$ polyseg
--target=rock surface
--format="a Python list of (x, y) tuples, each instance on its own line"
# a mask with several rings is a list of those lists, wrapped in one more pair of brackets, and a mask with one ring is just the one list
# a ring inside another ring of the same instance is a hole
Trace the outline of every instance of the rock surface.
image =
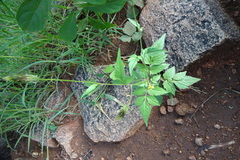
[[(82, 83), (75, 83), (77, 82), (71, 84), (72, 89), (80, 103), (79, 105), (80, 111), (84, 121), (84, 130), (89, 137), (95, 142), (116, 142), (121, 141), (133, 135), (144, 123), (140, 114), (139, 107), (133, 105), (136, 97), (132, 97), (131, 103), (130, 98), (131, 88), (128, 86), (107, 86), (105, 93), (109, 94), (113, 96), (118, 99), (121, 103), (126, 104), (130, 103), (130, 109), (122, 119), (116, 119), (122, 106), (116, 102), (108, 99), (104, 97), (100, 98), (97, 102), (98, 106), (93, 103), (100, 94), (100, 91), (98, 91), (86, 99), (90, 102), (92, 102), (92, 104), (85, 101), (81, 101), (80, 98), (84, 91), (87, 87)], [(108, 78), (101, 78), (94, 75), (97, 74), (102, 74), (105, 67), (101, 65), (100, 67), (96, 67), (91, 70), (89, 68), (84, 71), (80, 69), (76, 72), (75, 76), (75, 80), (83, 81), (90, 80), (95, 80), (101, 83), (106, 83)], [(101, 107), (103, 111), (100, 110)], [(105, 86), (101, 86), (102, 88)]]
[(183, 104), (179, 104), (175, 107), (175, 111), (178, 115), (183, 116), (187, 115), (185, 114), (190, 114), (194, 113), (195, 109), (193, 108), (189, 105), (185, 103), (181, 103)]
[(142, 11), (140, 17), (140, 23), (144, 29), (143, 34), (143, 38), (147, 46), (150, 46), (166, 32), (166, 40), (165, 47), (169, 52), (169, 63), (176, 66), (177, 70), (182, 70), (183, 67), (196, 60), (202, 55), (202, 53), (213, 48), (215, 46), (220, 44), (226, 39), (232, 38), (236, 38), (240, 36), (240, 31), (239, 29), (223, 10), (217, 0), (163, 0), (159, 1), (155, 0), (147, 0), (147, 4)]

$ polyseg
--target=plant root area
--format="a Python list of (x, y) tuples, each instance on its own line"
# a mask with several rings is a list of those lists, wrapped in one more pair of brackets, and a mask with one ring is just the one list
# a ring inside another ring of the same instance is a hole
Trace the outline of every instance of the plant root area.
[[(67, 124), (76, 122), (80, 124), (74, 133), (73, 138), (70, 144), (72, 148), (72, 153), (77, 154), (71, 158), (60, 144), (58, 148), (53, 149), (49, 148), (49, 159), (52, 160), (148, 160), (240, 160), (240, 39), (236, 39), (227, 41), (212, 50), (207, 52), (204, 57), (185, 68), (188, 74), (195, 77), (201, 78), (201, 81), (193, 85), (198, 91), (188, 90), (182, 90), (176, 93), (176, 97), (179, 102), (179, 105), (186, 104), (194, 108), (196, 111), (181, 116), (170, 109), (165, 113), (159, 110), (161, 106), (154, 106), (149, 121), (149, 127), (143, 126), (139, 129), (135, 135), (121, 142), (115, 143), (107, 143), (105, 142), (95, 143), (88, 138), (83, 129), (83, 122), (80, 116), (70, 116), (62, 124)], [(19, 160), (24, 157), (24, 160), (30, 160), (34, 159), (41, 160), (45, 160), (47, 151), (45, 147), (44, 154), (40, 154), (40, 146), (37, 142), (32, 142), (30, 148), (30, 152), (27, 151), (27, 140), (21, 141), (16, 150), (11, 152), (12, 159)], [(240, 2), (226, 0), (222, 0), (221, 2), (238, 25), (240, 25), (240, 10), (232, 10), (236, 5), (240, 6)], [(125, 47), (122, 52), (129, 53), (129, 48)], [(168, 107), (165, 98), (162, 106)], [(181, 119), (180, 123), (176, 124), (177, 119)], [(78, 103), (73, 98), (72, 103)], [(132, 50), (136, 50), (136, 46), (133, 46)], [(169, 108), (176, 109), (176, 105)], [(214, 145), (216, 145), (215, 148), (208, 148)], [(116, 57), (115, 53), (111, 56)]]

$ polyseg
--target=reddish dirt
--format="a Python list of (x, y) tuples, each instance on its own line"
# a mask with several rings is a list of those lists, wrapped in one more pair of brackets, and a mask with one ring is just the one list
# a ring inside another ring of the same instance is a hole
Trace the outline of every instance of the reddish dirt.
[[(83, 131), (83, 123), (80, 116), (74, 117), (70, 117), (68, 123), (72, 123), (79, 119), (80, 126), (75, 134), (74, 142), (71, 142), (75, 152), (81, 155), (75, 159), (92, 160), (182, 160), (186, 160), (190, 156), (194, 156), (200, 160), (240, 160), (240, 68), (240, 39), (237, 40), (227, 41), (223, 44), (206, 53), (206, 56), (190, 65), (185, 69), (189, 75), (200, 78), (202, 80), (193, 86), (198, 88), (199, 92), (189, 90), (179, 91), (176, 96), (181, 104), (186, 103), (196, 108), (195, 115), (190, 114), (186, 116), (179, 116), (174, 112), (161, 115), (158, 107), (154, 107), (149, 122), (149, 127), (142, 126), (135, 135), (119, 143), (95, 143), (91, 141)], [(45, 160), (46, 154), (33, 158), (30, 153), (34, 151), (40, 154), (40, 146), (36, 143), (32, 143), (29, 154), (26, 150), (27, 141), (23, 141), (12, 154), (14, 160), (18, 157), (28, 157), (32, 159)], [(221, 0), (222, 4), (233, 19), (240, 25), (240, 2), (231, 0)], [(199, 147), (195, 144), (195, 138), (203, 138), (203, 145), (210, 145), (228, 142), (234, 140), (235, 144), (229, 145), (224, 147), (206, 150), (198, 152)], [(50, 160), (66, 160), (70, 159), (62, 147), (60, 145), (58, 148), (49, 150)], [(130, 54), (136, 50), (136, 45), (126, 47), (123, 43), (116, 42), (115, 45), (122, 47), (122, 52)], [(178, 118), (183, 118), (184, 122), (182, 125), (175, 125), (174, 120)], [(113, 52), (109, 54), (113, 57), (111, 60), (115, 58), (116, 53)], [(106, 64), (105, 60), (100, 60), (99, 64)], [(216, 124), (220, 127), (218, 130)]]

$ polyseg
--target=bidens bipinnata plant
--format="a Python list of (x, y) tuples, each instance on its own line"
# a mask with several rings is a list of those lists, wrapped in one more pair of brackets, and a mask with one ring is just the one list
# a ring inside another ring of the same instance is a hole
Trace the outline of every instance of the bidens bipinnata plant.
[[(189, 88), (193, 84), (199, 81), (200, 79), (189, 76), (186, 75), (186, 71), (177, 73), (176, 74), (175, 67), (168, 68), (169, 64), (166, 63), (167, 57), (166, 50), (163, 50), (165, 38), (165, 33), (160, 39), (155, 42), (152, 46), (142, 50), (140, 55), (132, 54), (128, 60), (128, 67), (130, 75), (125, 74), (125, 65), (121, 58), (121, 54), (119, 49), (117, 59), (114, 65), (110, 65), (105, 68), (105, 73), (110, 73), (109, 77), (112, 79), (111, 83), (117, 85), (131, 85), (133, 89), (133, 93), (132, 94), (137, 96), (135, 103), (135, 105), (140, 107), (140, 112), (147, 127), (148, 125), (148, 120), (151, 112), (152, 106), (160, 106), (162, 102), (162, 96), (166, 95), (171, 97), (174, 96), (177, 89), (175, 88), (184, 89)], [(89, 95), (96, 91), (98, 84), (92, 84), (84, 93), (83, 95)], [(124, 115), (124, 109), (119, 112)]]

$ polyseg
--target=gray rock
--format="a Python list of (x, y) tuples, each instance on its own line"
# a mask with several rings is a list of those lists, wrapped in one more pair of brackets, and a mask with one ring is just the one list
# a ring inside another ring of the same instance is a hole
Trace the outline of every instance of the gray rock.
[(153, 0), (148, 0), (146, 5), (142, 11), (140, 17), (140, 23), (144, 29), (143, 34), (143, 38), (147, 46), (150, 46), (166, 32), (166, 40), (165, 47), (169, 52), (169, 63), (176, 66), (177, 70), (183, 69), (183, 67), (196, 60), (202, 55), (202, 53), (213, 48), (213, 47), (222, 43), (225, 39), (236, 38), (240, 36), (240, 32), (239, 27), (234, 24), (234, 23), (223, 10), (217, 0), (163, 0), (159, 1)]
[[(71, 84), (72, 89), (80, 103), (79, 105), (80, 111), (84, 121), (84, 130), (89, 137), (95, 142), (116, 142), (121, 141), (133, 135), (144, 123), (140, 114), (139, 107), (133, 105), (135, 101), (136, 97), (134, 96), (130, 102), (131, 86), (107, 86), (106, 93), (112, 95), (124, 104), (130, 103), (130, 109), (122, 119), (117, 119), (119, 112), (122, 107), (116, 102), (108, 99), (102, 96), (98, 101), (103, 110), (102, 112), (95, 104), (88, 103), (85, 101), (81, 101), (80, 98), (84, 91), (87, 87), (82, 83), (75, 83), (77, 82)], [(83, 81), (90, 80), (94, 80), (101, 83), (106, 83), (108, 79), (106, 78), (100, 78), (94, 75), (103, 73), (104, 65), (99, 67), (95, 67), (94, 69), (78, 70), (75, 75), (75, 80)], [(100, 91), (98, 91), (86, 99), (87, 101), (92, 102), (100, 95)]]

